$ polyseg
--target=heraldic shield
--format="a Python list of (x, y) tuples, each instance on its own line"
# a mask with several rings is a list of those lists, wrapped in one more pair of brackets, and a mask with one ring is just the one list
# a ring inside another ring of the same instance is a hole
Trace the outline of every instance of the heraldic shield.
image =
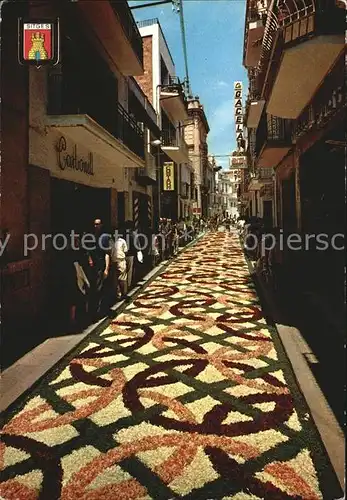
[(25, 20), (19, 19), (19, 62), (22, 64), (32, 64), (38, 67), (49, 64), (54, 65), (59, 62), (59, 20)]

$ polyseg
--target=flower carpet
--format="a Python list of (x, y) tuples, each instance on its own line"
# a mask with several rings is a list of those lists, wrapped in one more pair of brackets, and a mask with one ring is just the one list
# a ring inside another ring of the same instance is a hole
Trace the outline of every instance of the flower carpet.
[(332, 499), (338, 496), (337, 482), (274, 329), (265, 321), (237, 236), (227, 233), (210, 233), (182, 253), (138, 295), (106, 329), (90, 335), (75, 352), (63, 361), (8, 413), (1, 433), (0, 464), (2, 471), (0, 497), (7, 500), (62, 499), (108, 500), (127, 499), (223, 499), (246, 500), (269, 499)]

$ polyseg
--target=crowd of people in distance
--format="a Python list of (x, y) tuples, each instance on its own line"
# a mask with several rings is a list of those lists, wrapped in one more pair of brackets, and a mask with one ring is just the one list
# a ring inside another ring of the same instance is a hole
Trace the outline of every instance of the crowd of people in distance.
[(238, 228), (242, 234), (242, 228), (248, 228), (241, 219), (220, 214), (209, 218), (196, 217), (181, 218), (177, 221), (167, 218), (160, 218), (157, 231), (136, 229), (131, 220), (111, 231), (106, 230), (101, 219), (95, 219), (92, 231), (95, 237), (95, 246), (90, 250), (82, 244), (84, 233), (76, 234), (73, 241), (64, 252), (57, 252), (57, 259), (53, 266), (54, 273), (52, 285), (57, 317), (64, 325), (65, 330), (76, 332), (110, 313), (112, 307), (116, 302), (129, 300), (128, 294), (143, 277), (162, 262), (175, 257), (181, 248), (192, 242), (200, 235), (207, 231), (230, 231), (232, 227)]
[(185, 219), (181, 218), (177, 221), (162, 218), (159, 223), (158, 231), (154, 233), (151, 229), (134, 231), (133, 221), (128, 221), (123, 225), (111, 231), (107, 231), (103, 224), (101, 219), (94, 219), (93, 234), (95, 238), (95, 245), (91, 250), (83, 244), (83, 236), (87, 233), (74, 234), (74, 239), (70, 243), (65, 251), (56, 252), (56, 259), (53, 266), (52, 286), (57, 320), (71, 333), (80, 331), (85, 327), (110, 313), (112, 305), (118, 301), (128, 300), (128, 292), (150, 271), (162, 261), (168, 260), (176, 256), (180, 248), (191, 242), (206, 229), (207, 225), (202, 219)]

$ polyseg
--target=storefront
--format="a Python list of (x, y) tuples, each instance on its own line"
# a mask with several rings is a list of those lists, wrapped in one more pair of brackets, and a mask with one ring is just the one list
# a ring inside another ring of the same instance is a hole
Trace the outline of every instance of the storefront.
[[(69, 233), (73, 230), (78, 233), (92, 230), (94, 218), (101, 218), (106, 229), (111, 231), (117, 224), (120, 214), (119, 207), (122, 201), (120, 193), (128, 194), (130, 180), (125, 177), (125, 171), (135, 172), (137, 168), (144, 168), (144, 161), (132, 151), (120, 140), (108, 132), (98, 123), (85, 114), (47, 114), (47, 73), (33, 69), (30, 73), (30, 107), (29, 152), (30, 175), (33, 179), (29, 187), (33, 201), (30, 215), (31, 227), (40, 242), (44, 234)], [(49, 243), (44, 251), (39, 248), (31, 252), (30, 257), (32, 264), (29, 279), (31, 288), (36, 290), (32, 305), (38, 316), (47, 308), (47, 301), (54, 305), (54, 311), (59, 316), (62, 297), (54, 298), (54, 282), (52, 274), (57, 262), (61, 260), (61, 252), (53, 251)], [(124, 202), (124, 216), (128, 216), (129, 209)], [(128, 201), (124, 195), (123, 202)], [(43, 205), (43, 209), (36, 208)], [(37, 300), (40, 295), (42, 301)]]
[(111, 212), (111, 189), (105, 188), (96, 188), (52, 177), (51, 178), (51, 228), (53, 234), (60, 233), (69, 233), (73, 229), (78, 233), (91, 230), (94, 219), (100, 218), (108, 229), (111, 225), (111, 219), (116, 219)]
[(296, 184), (295, 177), (295, 163), (294, 154), (290, 154), (278, 165), (275, 171), (276, 179), (276, 199), (277, 221), (277, 226), (288, 232), (297, 230)]

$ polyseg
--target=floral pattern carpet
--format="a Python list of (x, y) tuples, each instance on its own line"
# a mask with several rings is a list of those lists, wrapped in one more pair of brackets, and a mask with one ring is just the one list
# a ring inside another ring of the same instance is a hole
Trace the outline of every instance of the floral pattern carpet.
[(182, 253), (105, 329), (89, 336), (79, 348), (59, 365), (22, 401), (10, 410), (2, 430), (0, 449), (2, 476), (0, 496), (6, 500), (63, 499), (108, 500), (127, 499), (230, 499), (241, 500), (272, 499), (333, 499), (336, 481), (304, 402), (301, 397), (275, 332), (265, 320), (236, 234), (210, 233)]

